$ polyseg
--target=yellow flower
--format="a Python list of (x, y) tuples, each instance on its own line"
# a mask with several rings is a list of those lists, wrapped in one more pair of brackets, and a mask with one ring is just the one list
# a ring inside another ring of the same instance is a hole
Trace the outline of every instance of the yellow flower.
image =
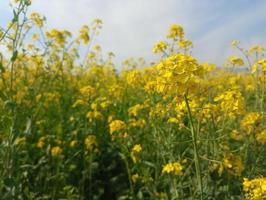
[(244, 61), (240, 58), (235, 56), (231, 56), (229, 59), (229, 63), (233, 65), (243, 66), (244, 65)]
[(169, 163), (165, 165), (164, 164), (162, 172), (165, 173), (170, 173), (174, 171), (174, 168), (172, 163)]
[(245, 195), (246, 198), (252, 200), (261, 200), (266, 198), (266, 178), (262, 177), (264, 178), (256, 178), (252, 180), (248, 180), (247, 178), (244, 178), (243, 184), (243, 188)]
[(235, 40), (231, 42), (231, 46), (233, 47), (237, 47), (238, 46), (240, 42), (236, 40)]
[(42, 97), (41, 93), (40, 95), (39, 93), (35, 98), (36, 102), (39, 102)]
[(138, 182), (136, 181), (141, 177), (137, 174), (133, 174), (131, 178), (132, 178), (132, 182), (134, 183)]
[(137, 154), (142, 151), (142, 148), (140, 144), (136, 144), (136, 146), (135, 144), (131, 151), (131, 157), (134, 163), (138, 162), (137, 161)]
[(75, 120), (75, 119), (72, 115), (69, 119), (69, 121), (73, 123)]
[(100, 26), (103, 24), (102, 20), (98, 18), (96, 18), (93, 20), (93, 24)]
[(45, 144), (44, 139), (45, 141), (45, 137), (41, 137), (38, 141), (37, 145), (36, 146), (41, 149), (43, 148)]
[(83, 87), (79, 90), (82, 96), (83, 95), (85, 97), (91, 97), (95, 95), (96, 93), (96, 92), (95, 88), (89, 85)]
[(232, 154), (228, 154), (224, 157), (223, 161), (223, 165), (227, 170), (229, 173), (233, 175), (240, 176), (243, 170), (244, 170), (244, 166), (242, 161), (240, 157)]
[(175, 162), (173, 163), (169, 163), (163, 166), (163, 168), (162, 173), (166, 173), (168, 174), (172, 173), (176, 175), (182, 175), (183, 166), (179, 163), (181, 162)]
[(179, 25), (173, 24), (170, 28), (168, 36), (170, 38), (174, 38), (178, 37), (183, 38), (184, 34), (184, 32), (183, 28)]
[(136, 117), (137, 116), (139, 111), (144, 108), (143, 105), (139, 104), (136, 104), (136, 105), (129, 108), (128, 111), (129, 115), (132, 116)]
[(51, 149), (51, 153), (52, 157), (56, 157), (62, 154), (62, 149), (58, 146), (56, 146)]
[(193, 46), (192, 41), (188, 40), (185, 40), (183, 39), (178, 42), (178, 46), (183, 49), (186, 49)]
[(260, 125), (262, 118), (261, 114), (254, 112), (249, 112), (251, 113), (247, 113), (243, 119), (241, 120), (240, 125), (243, 130), (248, 134), (250, 134), (252, 131), (253, 130)]
[(39, 40), (40, 37), (39, 34), (34, 33), (32, 36), (32, 40), (36, 41)]
[(123, 121), (119, 120), (115, 120), (113, 121), (109, 124), (110, 132), (111, 136), (114, 132), (124, 130), (126, 127), (126, 125)]
[(263, 131), (256, 134), (256, 138), (257, 142), (265, 145), (266, 143), (266, 129), (264, 130)]
[(94, 118), (95, 119), (97, 120), (102, 118), (103, 116), (99, 111), (95, 110), (96, 111), (89, 111), (86, 115), (86, 117), (90, 120), (88, 121), (92, 122)]
[(87, 103), (83, 100), (79, 99), (77, 99), (72, 106), (74, 108), (75, 108), (81, 105), (85, 105)]
[(93, 146), (96, 145), (96, 136), (92, 135), (88, 135), (85, 140), (85, 142), (84, 142), (87, 149), (92, 149)]
[(96, 18), (95, 20), (94, 18), (92, 25), (92, 29), (93, 29), (95, 34), (97, 35), (99, 33), (98, 30), (99, 29), (103, 28), (102, 27), (102, 23), (103, 24), (102, 20), (98, 18)]
[(167, 48), (167, 43), (162, 41), (161, 41), (157, 43), (156, 43), (153, 49), (153, 53), (164, 52)]
[(244, 139), (244, 135), (240, 133), (238, 132), (240, 131), (234, 130), (230, 133), (230, 137), (235, 140), (239, 141)]
[(98, 44), (97, 44), (93, 46), (93, 49), (97, 51), (101, 51), (101, 46)]
[(122, 72), (122, 76), (125, 77), (127, 83), (132, 86), (134, 87), (135, 86), (139, 83), (141, 76), (139, 71), (137, 70), (131, 70), (129, 71), (124, 71)]
[(221, 111), (225, 113), (229, 118), (233, 118), (237, 116), (238, 115), (243, 114), (245, 111), (245, 105), (244, 98), (241, 93), (240, 91), (226, 91), (222, 93), (221, 93), (217, 96), (214, 98), (214, 102), (220, 103), (217, 105)]
[(89, 59), (94, 59), (96, 57), (96, 53), (94, 52), (89, 52), (87, 56)]
[(104, 101), (100, 103), (100, 107), (103, 109), (109, 108), (107, 107), (111, 105), (111, 102), (107, 100), (108, 101)]
[(249, 52), (249, 54), (259, 53), (265, 50), (261, 45), (256, 45), (252, 47), (251, 47), (248, 52)]
[(22, 145), (26, 142), (26, 137), (24, 136), (25, 137), (20, 137), (16, 138), (15, 143), (17, 145), (23, 144)]
[(44, 22), (43, 24), (44, 19), (41, 17), (39, 13), (34, 12), (30, 14), (30, 18), (33, 22), (34, 24), (41, 28), (42, 26), (43, 28)]
[(77, 140), (72, 140), (70, 143), (70, 147), (72, 147), (76, 146), (77, 142), (78, 144)]
[(88, 44), (90, 40), (89, 33), (89, 27), (86, 25), (85, 25), (81, 27), (80, 32), (80, 36), (81, 40), (85, 43), (83, 44)]
[(142, 149), (141, 145), (139, 144), (138, 144), (134, 145), (134, 147), (132, 148), (132, 152), (137, 153), (139, 153)]
[(257, 66), (258, 69), (258, 65), (261, 66), (261, 70), (262, 72), (266, 72), (266, 59), (261, 59), (256, 62), (258, 63), (253, 64)]
[(252, 68), (251, 73), (254, 73), (258, 71), (258, 67), (257, 63), (256, 63), (252, 65)]
[(133, 119), (129, 120), (129, 125), (127, 126), (131, 127), (135, 127), (144, 128), (146, 125), (146, 121), (144, 119), (134, 120), (136, 119)]
[(60, 31), (56, 29), (52, 29), (50, 32), (46, 32), (47, 39), (48, 38), (52, 39), (56, 42), (55, 43), (61, 46), (63, 46), (64, 45), (66, 41), (66, 37), (69, 36), (71, 36), (71, 33), (67, 31)]
[(167, 123), (179, 124), (178, 123), (180, 122), (177, 118), (173, 117), (172, 117), (168, 119)]

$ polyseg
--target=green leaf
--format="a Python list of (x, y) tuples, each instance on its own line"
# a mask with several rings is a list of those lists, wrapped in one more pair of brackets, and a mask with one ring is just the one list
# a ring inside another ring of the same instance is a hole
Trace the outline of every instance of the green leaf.
[(15, 62), (16, 58), (17, 60), (18, 51), (16, 50), (13, 54), (11, 58), (11, 61), (14, 62)]
[(18, 22), (18, 15), (14, 9), (13, 12), (13, 16), (14, 16), (12, 20), (12, 23), (14, 23)]
[(10, 188), (17, 186), (16, 185), (16, 181), (15, 183), (14, 179), (10, 178), (5, 178), (4, 181), (4, 185)]
[(0, 70), (3, 74), (5, 71), (5, 69), (1, 61), (0, 64)]
[(0, 92), (0, 98), (4, 101), (8, 100), (7, 99), (6, 95), (1, 91)]
[(153, 168), (156, 168), (156, 165), (155, 164), (148, 161), (142, 161), (142, 163)]

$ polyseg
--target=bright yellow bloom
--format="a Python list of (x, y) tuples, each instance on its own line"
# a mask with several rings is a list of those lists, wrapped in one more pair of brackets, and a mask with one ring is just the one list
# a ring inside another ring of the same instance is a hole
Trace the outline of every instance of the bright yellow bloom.
[(124, 77), (127, 83), (132, 86), (134, 87), (135, 86), (140, 82), (141, 76), (140, 71), (136, 70), (131, 70), (129, 71), (123, 71), (122, 73), (122, 77)]
[(167, 43), (162, 41), (161, 41), (157, 43), (156, 43), (153, 49), (153, 53), (159, 53), (164, 52), (167, 48)]
[(144, 107), (144, 106), (140, 104), (136, 104), (136, 105), (129, 108), (128, 111), (129, 115), (132, 116), (136, 117), (138, 115), (139, 111), (143, 109)]
[(179, 25), (173, 24), (170, 28), (168, 36), (170, 38), (177, 38), (175, 37), (183, 38), (184, 34), (184, 32), (183, 28)]
[(261, 59), (257, 61), (257, 65), (260, 65), (261, 66), (261, 70), (262, 72), (266, 72), (266, 59)]
[(167, 123), (169, 123), (172, 124), (170, 123), (174, 124), (178, 124), (180, 122), (177, 118), (173, 117), (172, 117), (168, 119)]
[(251, 180), (246, 179), (248, 178), (244, 178), (243, 185), (243, 189), (245, 193), (245, 197), (248, 199), (253, 200), (262, 200), (266, 198), (266, 178), (258, 178)]
[(142, 150), (142, 148), (140, 144), (136, 144), (136, 146), (135, 144), (131, 151), (131, 157), (134, 163), (138, 162), (137, 161), (137, 154), (141, 152)]
[(142, 149), (141, 145), (139, 144), (138, 144), (134, 145), (134, 147), (132, 148), (132, 152), (137, 153), (139, 153)]
[(217, 105), (220, 110), (221, 111), (225, 113), (229, 118), (233, 118), (245, 112), (245, 105), (244, 98), (240, 92), (241, 91), (225, 91), (214, 98), (214, 102), (220, 103)]
[(252, 65), (251, 73), (254, 73), (258, 71), (258, 64), (256, 63)]
[(240, 125), (243, 130), (247, 133), (250, 134), (252, 131), (253, 130), (260, 125), (262, 118), (261, 114), (259, 113), (253, 112), (249, 112), (251, 113), (247, 113), (243, 119), (241, 120)]
[(81, 96), (82, 95), (86, 97), (91, 97), (95, 95), (96, 93), (96, 92), (95, 88), (89, 85), (85, 86), (81, 88), (80, 89)]
[(115, 120), (113, 121), (109, 124), (110, 132), (111, 136), (114, 132), (124, 130), (126, 127), (126, 125), (123, 121), (119, 120)]
[[(191, 85), (195, 84), (196, 80), (200, 77), (202, 73), (202, 69), (203, 69), (201, 65), (199, 65), (196, 59), (189, 55), (181, 54), (174, 54), (166, 59), (162, 59), (156, 67), (157, 68), (159, 77), (158, 75), (156, 79), (157, 86), (156, 84), (156, 89), (158, 93), (165, 93), (169, 92), (174, 94), (175, 93), (184, 93), (188, 87), (188, 83), (192, 84)], [(194, 87), (190, 87), (191, 90)]]
[(163, 168), (162, 172), (164, 173), (168, 173), (168, 174), (172, 173), (176, 175), (182, 175), (183, 173), (182, 174), (183, 166), (179, 163), (181, 162), (176, 162), (172, 163), (169, 163), (163, 166)]

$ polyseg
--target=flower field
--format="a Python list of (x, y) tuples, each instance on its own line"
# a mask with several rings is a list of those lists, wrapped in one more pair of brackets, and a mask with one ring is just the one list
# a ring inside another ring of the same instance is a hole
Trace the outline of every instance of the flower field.
[[(245, 50), (238, 41), (232, 41), (232, 47), (242, 57), (232, 56), (228, 58), (226, 67), (221, 68), (209, 63), (200, 63), (192, 54), (193, 42), (187, 39), (182, 27), (175, 24), (170, 26), (165, 38), (154, 45), (153, 52), (161, 57), (156, 63), (146, 64), (141, 60), (126, 60), (123, 64), (123, 69), (118, 70), (113, 61), (114, 54), (103, 55), (100, 45), (91, 45), (103, 25), (101, 19), (96, 19), (89, 25), (82, 26), (77, 35), (66, 30), (46, 29), (45, 18), (37, 13), (28, 13), (29, 0), (18, 0), (14, 3), (13, 20), (5, 27), (0, 30), (0, 199), (28, 199), (32, 200), (55, 199), (66, 200), (79, 199), (133, 199), (172, 200), (176, 199), (237, 200), (266, 200), (266, 64), (265, 49), (260, 45), (255, 45)], [(79, 49), (87, 49), (84, 56)]]

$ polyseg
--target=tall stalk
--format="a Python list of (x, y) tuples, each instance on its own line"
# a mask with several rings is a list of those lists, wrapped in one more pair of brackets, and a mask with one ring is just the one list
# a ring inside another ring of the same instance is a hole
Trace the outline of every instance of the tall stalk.
[(203, 192), (202, 179), (201, 174), (200, 161), (198, 152), (197, 141), (197, 137), (196, 132), (193, 121), (192, 116), (191, 110), (189, 104), (187, 96), (187, 94), (185, 94), (184, 97), (188, 113), (189, 120), (190, 126), (191, 135), (192, 137), (194, 158), (195, 164), (196, 174), (198, 185), (199, 191), (200, 189), (200, 194), (201, 200), (203, 200)]
[[(4, 34), (0, 39), (0, 42), (6, 38), (10, 40), (11, 52), (11, 57), (9, 62), (4, 67), (1, 62), (1, 77), (5, 86), (8, 88), (8, 92), (7, 97), (8, 101), (8, 105), (7, 109), (11, 116), (10, 117), (11, 123), (9, 131), (7, 140), (5, 144), (6, 152), (3, 158), (3, 165), (5, 166), (2, 174), (5, 180), (13, 181), (13, 183), (9, 185), (6, 185), (10, 193), (6, 194), (14, 199), (14, 197), (18, 191), (14, 183), (15, 182), (14, 177), (14, 173), (16, 150), (14, 143), (17, 136), (17, 124), (18, 122), (17, 117), (16, 106), (14, 98), (14, 93), (15, 71), (15, 63), (17, 59), (19, 47), (19, 44), (23, 44), (21, 38), (27, 18), (26, 17), (27, 9), (30, 3), (26, 0), (24, 0), (19, 2), (17, 7), (13, 11), (13, 19), (11, 25), (7, 29)], [(10, 75), (9, 80), (5, 80), (5, 79), (2, 73), (5, 70), (10, 70)], [(14, 32), (9, 32), (13, 29)]]

